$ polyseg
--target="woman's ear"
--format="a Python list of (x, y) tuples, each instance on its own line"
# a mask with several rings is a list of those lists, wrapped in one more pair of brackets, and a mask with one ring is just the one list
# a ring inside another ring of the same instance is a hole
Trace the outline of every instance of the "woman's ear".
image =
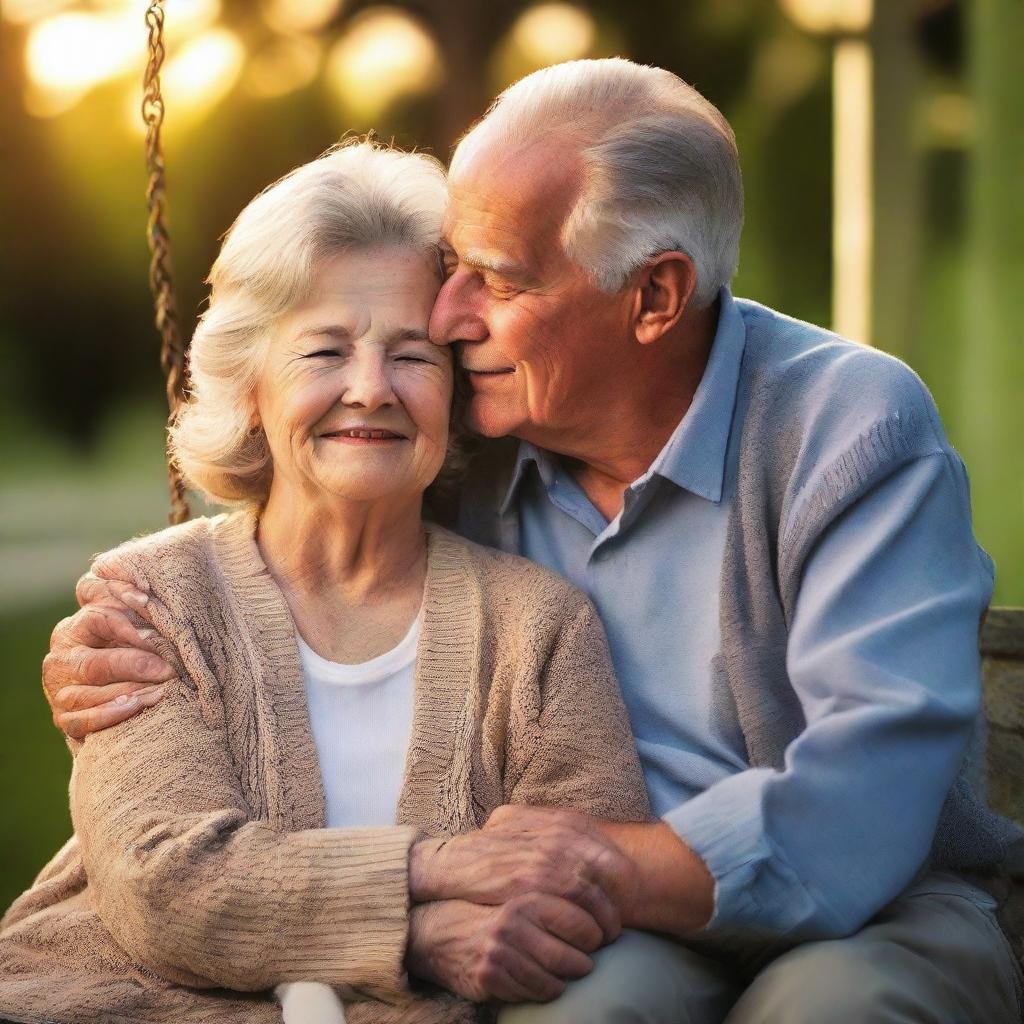
[(246, 401), (247, 409), (247, 432), (249, 436), (253, 436), (262, 431), (263, 427), (258, 406), (258, 394), (254, 391)]
[(670, 251), (656, 254), (639, 272), (635, 311), (635, 335), (640, 344), (650, 344), (657, 341), (680, 321), (687, 307), (696, 284), (696, 272), (693, 261), (688, 254), (678, 251)]

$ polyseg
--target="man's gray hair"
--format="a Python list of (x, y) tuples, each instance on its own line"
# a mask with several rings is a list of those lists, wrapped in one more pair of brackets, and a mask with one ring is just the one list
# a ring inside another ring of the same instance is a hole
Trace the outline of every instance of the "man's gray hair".
[(720, 287), (729, 284), (736, 271), (743, 216), (743, 193), (735, 139), (729, 123), (713, 104), (671, 72), (618, 58), (571, 61), (536, 71), (505, 90), (478, 124), (461, 140), (452, 160), (453, 174), (468, 151), (493, 143), (507, 149), (554, 137), (579, 142), (586, 178), (578, 200), (563, 226), (563, 244), (569, 257), (590, 272), (602, 289), (615, 292), (653, 254), (674, 249), (687, 253), (695, 264), (697, 279), (693, 300), (698, 308), (712, 304)]
[(424, 252), (426, 258), (437, 252), (447, 194), (444, 170), (438, 161), (424, 154), (401, 152), (372, 142), (349, 140), (294, 170), (259, 194), (244, 208), (228, 232), (207, 281), (212, 287), (208, 304), (193, 335), (189, 355), (189, 398), (170, 433), (170, 451), (189, 483), (215, 501), (228, 504), (258, 502), (267, 496), (272, 469), (269, 450), (262, 428), (254, 427), (256, 390), (272, 331), (280, 318), (308, 298), (322, 264), (338, 254), (383, 245), (396, 245)]

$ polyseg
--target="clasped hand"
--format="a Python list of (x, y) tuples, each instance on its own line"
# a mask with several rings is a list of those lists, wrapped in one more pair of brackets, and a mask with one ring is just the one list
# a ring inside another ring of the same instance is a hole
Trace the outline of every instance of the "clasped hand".
[(411, 972), (473, 1000), (546, 1001), (561, 995), (567, 981), (587, 975), (594, 965), (590, 953), (618, 936), (632, 872), (631, 862), (587, 816), (570, 811), (514, 806), (498, 807), (482, 830), (446, 839), (428, 839), (414, 845), (410, 860), (410, 893), (415, 905), (411, 917), (407, 963)]

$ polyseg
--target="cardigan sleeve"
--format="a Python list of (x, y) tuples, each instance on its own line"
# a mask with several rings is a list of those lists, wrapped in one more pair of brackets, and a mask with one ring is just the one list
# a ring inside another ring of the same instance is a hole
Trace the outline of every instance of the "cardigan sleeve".
[(529, 742), (525, 744), (528, 753), (511, 786), (510, 803), (569, 808), (613, 821), (642, 821), (650, 818), (650, 806), (629, 721), (612, 664), (605, 633), (594, 606), (581, 593), (569, 592), (564, 616), (539, 678), (539, 709)]
[[(71, 808), (95, 909), (118, 943), (144, 967), (169, 980), (195, 987), (219, 986), (244, 991), (264, 990), (282, 982), (313, 979), (338, 986), (345, 995), (395, 996), (407, 989), (403, 965), (408, 921), (407, 859), (414, 832), (406, 827), (280, 831), (256, 817), (247, 803), (230, 754), (223, 716), (211, 715), (185, 665), (197, 666), (197, 642), (189, 623), (168, 624), (166, 607), (153, 612), (162, 640), (157, 642), (181, 671), (159, 703), (116, 727), (89, 735), (76, 756), (71, 786)], [(132, 560), (116, 562), (121, 577), (133, 581)]]

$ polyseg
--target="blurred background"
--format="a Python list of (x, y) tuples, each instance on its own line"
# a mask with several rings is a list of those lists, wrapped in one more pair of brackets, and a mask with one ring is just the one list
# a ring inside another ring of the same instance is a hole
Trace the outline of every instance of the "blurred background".
[[(167, 0), (164, 135), (172, 237), (183, 331), (190, 335), (219, 238), (252, 194), (350, 131), (368, 130), (446, 158), (455, 139), (501, 88), (533, 69), (571, 58), (618, 54), (670, 68), (721, 107), (736, 129), (747, 194), (747, 218), (736, 292), (898, 355), (925, 379), (972, 477), (976, 535), (998, 564), (996, 604), (1024, 604), (1024, 347), (1018, 326), (1024, 314), (1024, 95), (1014, 68), (1024, 47), (1024, 13), (1020, 0), (876, 0), (766, 0), (575, 0), (428, 0), (389, 4), (352, 0)], [(0, 648), (3, 654), (0, 843), (0, 907), (6, 907), (70, 833), (66, 791), (70, 760), (39, 691), (39, 667), (53, 623), (74, 609), (72, 586), (93, 553), (167, 520), (163, 443), (164, 395), (147, 281), (141, 76), (146, 60), (145, 0), (1, 0), (0, 37)]]

